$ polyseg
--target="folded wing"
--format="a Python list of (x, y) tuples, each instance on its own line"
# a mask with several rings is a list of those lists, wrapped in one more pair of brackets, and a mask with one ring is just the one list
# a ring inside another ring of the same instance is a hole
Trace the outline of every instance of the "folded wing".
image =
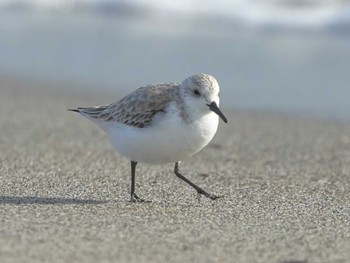
[(173, 84), (159, 84), (157, 85), (151, 85), (139, 88), (119, 101), (106, 106), (87, 107), (87, 108), (80, 107), (76, 110), (86, 117), (93, 121), (106, 123), (107, 122), (117, 122), (134, 127), (143, 128), (150, 125), (155, 115), (159, 112), (164, 111), (168, 102), (172, 100), (172, 96), (175, 96), (178, 91), (177, 85)]

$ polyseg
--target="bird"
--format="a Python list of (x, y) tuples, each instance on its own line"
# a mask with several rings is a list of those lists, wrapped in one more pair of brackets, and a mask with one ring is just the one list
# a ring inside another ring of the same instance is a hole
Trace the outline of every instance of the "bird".
[(220, 118), (227, 124), (228, 120), (219, 108), (219, 84), (213, 76), (203, 73), (198, 73), (187, 78), (181, 82), (177, 83), (154, 84), (143, 86), (116, 102), (104, 106), (84, 107), (77, 107), (69, 110), (80, 114), (97, 125), (106, 132), (114, 149), (126, 158), (130, 159), (131, 171), (131, 179), (130, 202), (147, 202), (135, 193), (135, 187), (136, 167), (138, 163), (158, 164), (169, 163), (174, 163), (174, 172), (176, 176), (194, 188), (198, 194), (214, 200), (220, 197), (207, 192), (186, 178), (180, 171), (180, 162), (194, 155), (204, 148), (213, 138), (217, 130)]

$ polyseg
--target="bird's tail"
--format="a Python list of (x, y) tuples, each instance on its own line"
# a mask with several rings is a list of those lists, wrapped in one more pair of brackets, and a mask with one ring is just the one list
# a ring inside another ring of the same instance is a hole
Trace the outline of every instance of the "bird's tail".
[(66, 109), (69, 111), (78, 112), (78, 113), (81, 112), (77, 109)]
[(94, 107), (79, 107), (76, 109), (67, 109), (70, 111), (77, 112), (88, 118), (93, 119), (99, 120), (101, 118), (101, 114), (109, 107), (107, 106), (96, 106)]
[(108, 108), (108, 106), (97, 106), (95, 107), (79, 107), (75, 109), (68, 109), (66, 110), (71, 111), (79, 113), (83, 116), (92, 121), (100, 127), (105, 130), (107, 126), (105, 121), (105, 119), (100, 115), (104, 113), (102, 112)]

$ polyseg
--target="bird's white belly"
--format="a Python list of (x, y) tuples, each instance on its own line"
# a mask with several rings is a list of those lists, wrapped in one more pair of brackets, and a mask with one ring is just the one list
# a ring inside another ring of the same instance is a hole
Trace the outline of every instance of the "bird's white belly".
[(123, 155), (134, 161), (153, 164), (177, 162), (195, 154), (208, 144), (214, 136), (216, 132), (219, 120), (216, 114), (210, 112), (194, 122), (187, 124), (176, 114), (164, 117), (155, 124), (144, 128), (136, 128), (121, 124), (118, 124), (108, 129), (108, 133), (112, 144), (115, 149)]

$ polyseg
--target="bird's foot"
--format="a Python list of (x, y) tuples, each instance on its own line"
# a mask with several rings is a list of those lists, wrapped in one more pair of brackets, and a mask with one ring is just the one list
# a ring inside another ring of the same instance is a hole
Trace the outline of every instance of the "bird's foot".
[(212, 200), (215, 200), (222, 197), (223, 196), (219, 196), (211, 194), (210, 194), (201, 189), (199, 190), (197, 190), (197, 192), (200, 198), (201, 195), (203, 195)]
[(152, 201), (145, 200), (140, 198), (135, 194), (134, 193), (131, 197), (130, 203), (131, 202), (136, 202), (145, 203), (149, 203)]

